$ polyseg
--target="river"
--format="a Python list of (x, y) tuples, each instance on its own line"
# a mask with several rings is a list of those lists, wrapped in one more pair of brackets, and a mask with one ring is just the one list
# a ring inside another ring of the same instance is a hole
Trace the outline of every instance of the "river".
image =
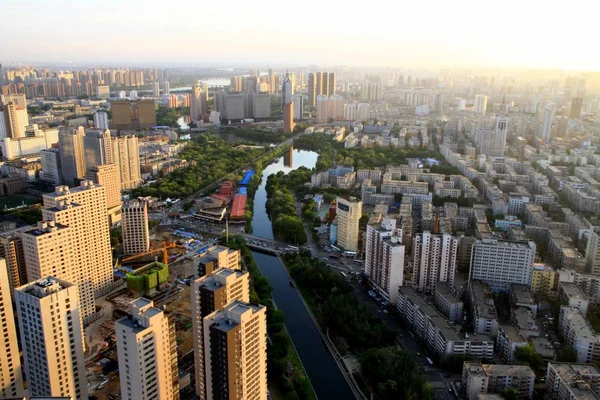
[[(273, 288), (272, 296), (278, 308), (282, 310), (285, 316), (285, 324), (308, 376), (319, 399), (324, 400), (332, 399), (349, 400), (355, 400), (356, 398), (333, 357), (323, 342), (318, 329), (305, 307), (296, 289), (289, 285), (289, 278), (282, 264), (277, 257), (257, 252), (252, 252), (262, 274), (268, 278), (270, 284)], [(294, 150), (293, 155), (292, 166), (284, 166), (284, 157), (279, 158), (277, 162), (266, 167), (263, 171), (261, 183), (255, 195), (252, 225), (253, 235), (269, 239), (273, 239), (272, 225), (265, 208), (267, 197), (265, 187), (268, 176), (279, 171), (289, 172), (302, 166), (313, 168), (316, 164), (318, 154), (314, 152)]]

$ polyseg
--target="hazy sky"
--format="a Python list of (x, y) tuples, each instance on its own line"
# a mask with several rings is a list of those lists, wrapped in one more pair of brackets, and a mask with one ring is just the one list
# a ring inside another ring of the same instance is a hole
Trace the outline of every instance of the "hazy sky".
[(214, 1), (206, 0), (100, 0), (0, 0), (0, 61), (59, 62), (132, 64), (143, 63), (206, 65), (261, 65), (286, 66), (315, 64), (328, 65), (463, 67), (507, 66), (533, 68), (553, 68), (600, 71), (600, 54), (598, 50), (597, 9), (592, 0), (549, 1), (531, 0), (508, 0), (496, 1), (474, 0), (457, 1), (447, 0), (375, 0), (363, 1), (351, 0), (255, 1), (233, 0)]

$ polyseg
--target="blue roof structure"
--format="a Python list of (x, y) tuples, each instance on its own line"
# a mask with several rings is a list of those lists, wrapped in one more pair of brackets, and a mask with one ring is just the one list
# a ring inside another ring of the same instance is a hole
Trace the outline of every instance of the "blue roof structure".
[(255, 172), (254, 170), (249, 170), (245, 172), (243, 177), (242, 180), (238, 183), (241, 185), (248, 185), (252, 177), (254, 176)]

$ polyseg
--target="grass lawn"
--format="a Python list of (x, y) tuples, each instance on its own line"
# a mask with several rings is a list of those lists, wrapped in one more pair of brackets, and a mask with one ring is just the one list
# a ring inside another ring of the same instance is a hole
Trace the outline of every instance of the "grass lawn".
[(11, 196), (0, 198), (0, 210), (4, 210), (6, 206), (6, 208), (11, 208), (16, 207), (22, 205), (23, 201), (27, 205), (29, 205), (38, 203), (42, 203), (42, 199), (31, 196), (25, 195), (14, 195)]

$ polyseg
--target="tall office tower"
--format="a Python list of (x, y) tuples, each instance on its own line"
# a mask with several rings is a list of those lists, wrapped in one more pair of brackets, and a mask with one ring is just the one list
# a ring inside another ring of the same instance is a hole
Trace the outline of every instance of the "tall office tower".
[(86, 167), (88, 169), (98, 165), (109, 164), (114, 164), (114, 158), (112, 146), (111, 134), (109, 130), (87, 130), (83, 139)]
[(328, 121), (329, 113), (329, 100), (328, 96), (322, 95), (318, 95), (316, 99), (316, 106), (317, 110), (316, 115), (318, 123), (325, 123)]
[(83, 127), (74, 128), (61, 126), (59, 133), (60, 160), (62, 175), (62, 179), (65, 184), (69, 186), (74, 186), (77, 179), (85, 176), (86, 168), (83, 139), (84, 141), (85, 132)]
[(432, 111), (437, 112), (441, 112), (443, 108), (443, 98), (442, 94), (437, 93), (439, 94), (436, 94), (430, 95), (429, 104), (430, 106)]
[(156, 125), (156, 108), (154, 99), (139, 99), (135, 101), (125, 100), (111, 100), (112, 120), (112, 127), (116, 129), (135, 129), (133, 130), (149, 128)]
[(289, 73), (286, 73), (285, 79), (284, 80), (282, 84), (281, 97), (281, 103), (282, 109), (283, 109), (285, 105), (292, 102), (292, 96), (294, 91), (292, 81), (291, 81)]
[(163, 94), (165, 95), (169, 95), (170, 93), (170, 83), (168, 81), (164, 81), (163, 84)]
[(247, 93), (255, 93), (259, 91), (258, 89), (259, 81), (257, 77), (255, 76), (244, 76), (243, 78), (242, 76), (241, 88), (239, 91)]
[(160, 97), (160, 83), (158, 82), (153, 82), (153, 97), (157, 98)]
[(29, 124), (27, 109), (23, 107), (11, 102), (0, 107), (0, 140), (7, 138), (15, 139), (27, 136), (26, 135), (26, 128)]
[(294, 114), (294, 103), (291, 102), (284, 105), (283, 120), (283, 127), (284, 133), (292, 133), (294, 129), (294, 120), (293, 122)]
[(278, 89), (276, 82), (276, 77), (273, 69), (269, 69), (269, 93), (273, 94), (277, 93)]
[(540, 126), (539, 134), (540, 138), (541, 138), (547, 142), (549, 142), (551, 137), (551, 133), (554, 116), (555, 112), (553, 106), (547, 106), (543, 114), (543, 120)]
[(470, 279), (480, 280), (487, 283), (495, 290), (509, 290), (511, 284), (519, 284), (530, 286), (533, 272), (533, 266), (536, 249), (535, 243), (531, 241), (510, 241), (491, 239), (476, 239), (473, 245), (472, 256), (470, 270)]
[(226, 268), (221, 268), (212, 273), (194, 280), (191, 286), (191, 302), (192, 318), (196, 379), (196, 394), (203, 400), (207, 399), (206, 389), (204, 355), (204, 345), (205, 341), (203, 336), (204, 330), (203, 323), (203, 319), (215, 311), (224, 307), (229, 303), (235, 300), (249, 302), (249, 272)]
[(192, 92), (190, 96), (190, 116), (193, 121), (198, 121), (201, 119), (202, 109), (202, 101), (201, 99), (202, 95), (202, 91), (200, 85), (193, 85), (192, 88)]
[(258, 119), (265, 118), (269, 118), (271, 114), (271, 98), (270, 94), (262, 93), (253, 93), (246, 96), (247, 108), (248, 112), (251, 110), (251, 113), (245, 113), (245, 117), (249, 117)]
[(294, 107), (294, 119), (297, 120), (303, 119), (304, 100), (303, 96), (299, 94), (296, 94), (291, 96), (292, 101), (294, 104), (293, 109)]
[(121, 387), (121, 395), (123, 400), (136, 400), (140, 399), (157, 400), (179, 400), (179, 388), (175, 329), (174, 324), (170, 322), (164, 311), (154, 306), (153, 301), (143, 298), (139, 298), (130, 303), (130, 311), (131, 315), (120, 319), (115, 322), (115, 328)]
[(138, 140), (136, 136), (133, 135), (129, 136), (121, 136), (112, 138), (114, 162), (118, 167), (120, 175), (121, 189), (124, 190), (128, 190), (136, 188), (141, 184), (141, 173), (139, 161), (139, 151)]
[(396, 304), (398, 292), (398, 287), (403, 285), (405, 247), (402, 243), (402, 230), (396, 227), (397, 219), (386, 217), (378, 224), (368, 225), (366, 235), (365, 258), (365, 273), (378, 292), (392, 304)]
[(321, 89), (322, 83), (322, 77), (321, 73), (309, 73), (308, 78), (308, 106), (316, 106), (317, 96), (320, 95), (317, 88)]
[(342, 95), (331, 95), (328, 99), (327, 116), (333, 120), (343, 118), (344, 112), (344, 101)]
[(479, 94), (475, 96), (474, 107), (474, 112), (478, 114), (485, 115), (486, 115), (487, 101), (487, 96), (485, 95)]
[(208, 112), (209, 89), (208, 83), (201, 83), (201, 91), (202, 89), (201, 96), (201, 108), (202, 114), (207, 114)]
[(336, 94), (336, 77), (335, 73), (332, 72), (328, 73), (325, 72), (322, 74), (327, 75), (327, 85), (326, 90), (327, 90), (326, 94), (329, 96), (332, 96)]
[(241, 92), (242, 90), (242, 83), (243, 77), (241, 76), (235, 76), (230, 78), (230, 91), (235, 92)]
[(3, 346), (0, 346), (0, 399), (24, 397), (24, 390), (17, 336), (13, 312), (11, 290), (8, 276), (6, 263), (4, 259), (0, 258), (0, 305), (2, 312), (0, 319), (1, 324), (0, 329), (3, 339)]
[(5, 260), (8, 279), (9, 288), (12, 294), (13, 290), (27, 282), (27, 275), (23, 245), (23, 244), (20, 234), (21, 230), (27, 228), (23, 228), (20, 230), (0, 233), (0, 258)]
[(570, 117), (571, 118), (579, 119), (581, 118), (581, 114), (583, 102), (583, 98), (581, 97), (574, 97), (571, 102)]
[(122, 225), (123, 247), (125, 255), (132, 255), (148, 251), (150, 246), (150, 239), (148, 223), (148, 203), (142, 200), (132, 200), (122, 205)]
[(95, 297), (105, 294), (113, 282), (112, 253), (107, 215), (105, 188), (84, 179), (79, 187), (70, 189), (66, 186), (57, 186), (54, 193), (44, 195), (43, 221), (33, 228), (21, 234), (24, 248), (28, 280), (31, 281), (51, 276), (70, 282), (78, 286), (81, 315), (84, 320), (95, 312)]
[(348, 198), (338, 197), (336, 199), (336, 210), (338, 219), (337, 236), (337, 245), (347, 251), (358, 252), (359, 228), (359, 221), (362, 216), (362, 201), (352, 197)]
[(588, 237), (587, 245), (585, 255), (586, 266), (589, 273), (596, 275), (600, 275), (600, 232), (596, 232), (595, 230), (592, 230)]
[(203, 328), (204, 348), (211, 350), (204, 353), (205, 367), (206, 399), (229, 399), (233, 398), (263, 400), (267, 400), (266, 353), (267, 344), (266, 329), (266, 307), (236, 300), (223, 308), (208, 315), (203, 321)]
[(415, 272), (413, 280), (416, 282), (419, 290), (424, 292), (431, 293), (435, 292), (438, 282), (443, 282), (453, 287), (457, 261), (458, 239), (447, 233), (440, 235), (434, 234), (427, 231), (416, 235), (413, 240), (413, 263)]
[(493, 152), (492, 155), (504, 156), (506, 144), (507, 131), (508, 123), (508, 118), (501, 116), (497, 116), (495, 122), (494, 133), (494, 137), (492, 143), (492, 148)]
[(40, 158), (42, 169), (40, 172), (40, 180), (44, 181), (49, 182), (55, 185), (59, 185), (63, 183), (62, 180), (60, 153), (60, 149), (56, 148), (51, 148), (47, 149), (42, 149), (40, 152)]
[(99, 185), (105, 188), (107, 211), (109, 223), (111, 227), (121, 220), (121, 186), (120, 175), (118, 167), (116, 164), (110, 164), (106, 165), (98, 165), (87, 170), (86, 178)]
[(14, 290), (24, 362), (24, 369), (27, 380), (27, 392), (33, 397), (63, 396), (75, 400), (88, 400), (88, 391), (84, 355), (84, 342), (77, 286), (53, 277), (47, 277), (29, 283)]
[(94, 113), (94, 125), (96, 129), (103, 130), (109, 130), (108, 114), (102, 111), (98, 111)]

